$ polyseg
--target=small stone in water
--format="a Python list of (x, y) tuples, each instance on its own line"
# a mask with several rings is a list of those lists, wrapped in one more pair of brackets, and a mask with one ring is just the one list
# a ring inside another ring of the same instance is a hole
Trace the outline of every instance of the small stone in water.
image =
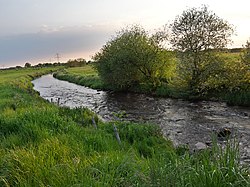
[(203, 150), (207, 148), (207, 145), (201, 142), (199, 142), (195, 144), (195, 149), (198, 150)]
[(225, 138), (230, 136), (231, 134), (231, 130), (227, 128), (222, 128), (224, 129), (220, 129), (217, 134), (218, 137), (221, 138)]

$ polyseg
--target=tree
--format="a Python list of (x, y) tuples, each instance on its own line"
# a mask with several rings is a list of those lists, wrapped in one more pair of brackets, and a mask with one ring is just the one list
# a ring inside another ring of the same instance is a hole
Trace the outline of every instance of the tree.
[(117, 89), (122, 90), (126, 90), (133, 86), (143, 83), (149, 84), (155, 87), (160, 83), (160, 78), (164, 75), (167, 64), (168, 65), (170, 54), (161, 46), (161, 42), (167, 38), (159, 32), (158, 32), (153, 35), (149, 35), (142, 27), (136, 25), (128, 28), (126, 28), (117, 33), (117, 36), (115, 37), (105, 45), (102, 48), (100, 52), (95, 55), (93, 59), (97, 62), (97, 69), (102, 80), (107, 84)]
[(31, 67), (31, 64), (27, 62), (26, 64), (25, 62), (25, 68), (27, 68)]
[(72, 59), (68, 60), (68, 63), (67, 61), (66, 66), (71, 67), (81, 67), (86, 65), (87, 64), (86, 60), (82, 58), (77, 58), (79, 59), (70, 60)]
[[(234, 71), (237, 76), (232, 76), (230, 73), (231, 82), (234, 83), (239, 83), (233, 85), (235, 90), (235, 91), (244, 90), (249, 92), (250, 90), (250, 43), (248, 40), (245, 45), (244, 47), (243, 45), (243, 53), (241, 57), (241, 61), (235, 65), (238, 67), (234, 67)], [(234, 79), (232, 78), (235, 77)]]
[(190, 90), (194, 93), (200, 93), (204, 88), (203, 81), (204, 83), (209, 76), (215, 76), (221, 68), (220, 59), (216, 52), (220, 49), (225, 47), (230, 41), (230, 37), (233, 33), (233, 29), (231, 25), (226, 21), (220, 18), (208, 9), (205, 5), (200, 8), (192, 8), (185, 11), (179, 16), (178, 15), (171, 26), (172, 35), (171, 36), (171, 43), (174, 49), (178, 51), (180, 59), (178, 65), (179, 71), (179, 75), (185, 82)]
[(250, 41), (247, 41), (245, 45), (243, 50), (242, 61), (247, 67), (248, 65), (248, 69), (250, 72)]

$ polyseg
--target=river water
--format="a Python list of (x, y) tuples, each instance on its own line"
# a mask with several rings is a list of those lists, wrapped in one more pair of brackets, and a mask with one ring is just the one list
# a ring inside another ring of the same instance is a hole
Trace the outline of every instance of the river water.
[(131, 93), (119, 93), (99, 91), (56, 79), (51, 75), (45, 75), (33, 81), (34, 89), (38, 91), (43, 98), (53, 102), (57, 102), (59, 97), (59, 103), (61, 106), (76, 107), (86, 107), (98, 114), (104, 120), (108, 121), (114, 119), (113, 113), (124, 113), (123, 120), (139, 122), (150, 122), (160, 126), (164, 136), (171, 139), (175, 145), (188, 145), (191, 150), (197, 148), (197, 143), (201, 143), (209, 145), (211, 141), (211, 134), (214, 132), (219, 132), (223, 128), (230, 129), (232, 137), (236, 137), (240, 142), (240, 149), (242, 157), (245, 163), (250, 163), (250, 108), (245, 107), (231, 107), (221, 102), (204, 101), (192, 102), (175, 99), (162, 98), (149, 96), (148, 95)]

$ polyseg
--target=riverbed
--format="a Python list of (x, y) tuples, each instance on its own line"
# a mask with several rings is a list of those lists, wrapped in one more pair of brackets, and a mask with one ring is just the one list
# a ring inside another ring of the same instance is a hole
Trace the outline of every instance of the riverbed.
[[(186, 101), (179, 99), (174, 99), (155, 97), (142, 94), (130, 93), (120, 93), (100, 91), (92, 89), (56, 79), (51, 75), (45, 75), (33, 81), (34, 87), (40, 94), (40, 96), (49, 101), (57, 103), (62, 106), (67, 106), (71, 108), (78, 107), (86, 107), (98, 114), (104, 121), (109, 121), (114, 119), (114, 114), (121, 114), (121, 120), (139, 122), (153, 123), (161, 127), (163, 135), (173, 141), (175, 145), (187, 145), (191, 150), (195, 150), (199, 144), (210, 146), (211, 142), (211, 135), (214, 134), (216, 135), (220, 130), (225, 128), (230, 130), (231, 136), (233, 138), (237, 138), (240, 143), (240, 149), (242, 158), (246, 163), (250, 163), (250, 107), (235, 107), (227, 106), (226, 103), (220, 102), (205, 101), (193, 102)], [(223, 143), (225, 139), (223, 139), (218, 143)]]

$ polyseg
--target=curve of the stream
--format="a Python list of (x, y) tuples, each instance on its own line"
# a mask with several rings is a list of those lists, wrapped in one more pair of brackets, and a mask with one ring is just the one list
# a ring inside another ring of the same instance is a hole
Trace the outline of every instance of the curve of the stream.
[(56, 102), (60, 97), (59, 104), (63, 106), (74, 107), (87, 107), (99, 115), (105, 120), (109, 120), (113, 119), (113, 113), (125, 112), (124, 120), (140, 122), (148, 122), (158, 124), (161, 128), (164, 136), (168, 137), (177, 145), (182, 144), (186, 144), (193, 150), (199, 141), (204, 144), (209, 144), (211, 141), (211, 135), (213, 132), (217, 132), (222, 128), (227, 128), (231, 130), (232, 134), (238, 138), (240, 142), (240, 148), (242, 157), (244, 161), (250, 163), (250, 108), (238, 107), (228, 107), (225, 103), (208, 101), (192, 102), (180, 100), (148, 96), (143, 94), (127, 93), (118, 93), (99, 91), (56, 79), (51, 75), (45, 75), (33, 81), (34, 87), (40, 94), (40, 96), (47, 100)]

